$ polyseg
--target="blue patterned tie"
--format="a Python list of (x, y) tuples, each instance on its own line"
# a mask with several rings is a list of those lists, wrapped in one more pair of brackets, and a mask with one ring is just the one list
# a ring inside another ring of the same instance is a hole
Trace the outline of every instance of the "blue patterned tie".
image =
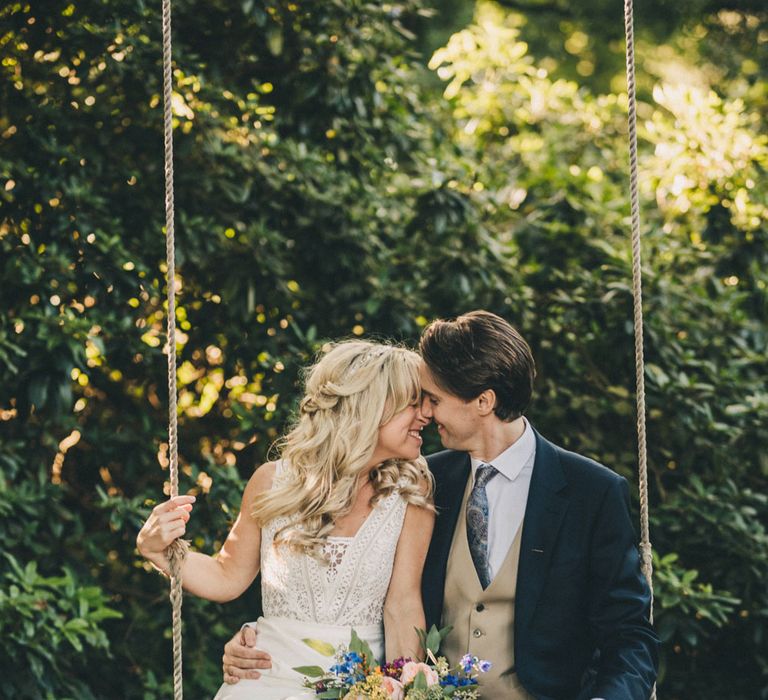
[(489, 511), (488, 500), (485, 486), (498, 472), (492, 465), (481, 464), (476, 471), (474, 484), (468, 500), (466, 509), (467, 523), (467, 533), (470, 553), (483, 589), (487, 588), (490, 583), (490, 575), (488, 561), (488, 545)]

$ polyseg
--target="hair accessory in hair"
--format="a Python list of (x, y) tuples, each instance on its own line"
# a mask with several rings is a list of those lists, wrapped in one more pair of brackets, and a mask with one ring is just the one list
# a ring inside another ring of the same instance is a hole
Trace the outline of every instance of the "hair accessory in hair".
[(352, 377), (358, 371), (375, 360), (387, 353), (390, 348), (386, 346), (375, 346), (356, 357), (352, 362), (347, 373), (347, 377)]

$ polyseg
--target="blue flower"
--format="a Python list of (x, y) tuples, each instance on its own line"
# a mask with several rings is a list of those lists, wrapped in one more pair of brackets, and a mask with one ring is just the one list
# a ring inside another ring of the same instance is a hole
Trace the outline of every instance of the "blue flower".
[(484, 673), (489, 671), (492, 665), (489, 661), (485, 660), (481, 660), (479, 663), (479, 670)]
[(444, 687), (447, 686), (458, 686), (460, 680), (457, 676), (452, 674), (448, 674), (442, 679), (440, 684)]
[(470, 654), (465, 654), (462, 658), (459, 663), (464, 673), (468, 673), (472, 670), (473, 664), (475, 660)]
[(331, 673), (337, 676), (347, 676), (353, 673), (356, 668), (356, 664), (348, 660), (343, 663), (338, 663), (332, 666), (329, 670)]

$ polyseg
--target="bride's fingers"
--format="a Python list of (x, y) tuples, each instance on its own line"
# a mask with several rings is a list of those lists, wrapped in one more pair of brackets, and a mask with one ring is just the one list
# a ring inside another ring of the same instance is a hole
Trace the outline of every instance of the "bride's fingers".
[(156, 521), (160, 524), (165, 524), (181, 520), (187, 522), (191, 517), (188, 511), (180, 509), (175, 509), (175, 510), (159, 514)]
[(150, 536), (150, 540), (160, 544), (165, 548), (174, 540), (185, 532), (187, 527), (183, 520), (177, 520), (170, 523), (165, 523), (154, 529)]
[(172, 508), (168, 508), (155, 513), (155, 517), (159, 520), (167, 519), (168, 517), (177, 516), (181, 514), (189, 514), (193, 508), (193, 504), (185, 504)]
[(181, 495), (170, 499), (167, 501), (160, 504), (154, 508), (155, 513), (160, 513), (174, 510), (175, 508), (193, 504), (196, 500), (195, 496)]
[(174, 498), (156, 507), (137, 535), (137, 545), (140, 551), (144, 556), (160, 553), (175, 540), (183, 536), (186, 530), (186, 524), (190, 519), (190, 513), (194, 496), (178, 497), (184, 500), (176, 506)]
[(149, 527), (148, 530), (149, 533), (159, 533), (162, 537), (167, 533), (170, 528), (174, 528), (180, 525), (184, 525), (191, 519), (188, 512), (176, 510), (169, 513), (164, 513), (155, 517), (154, 522), (148, 522)]
[(196, 500), (194, 496), (176, 496), (176, 497), (162, 503), (158, 503), (152, 510), (153, 515), (159, 515), (181, 508), (190, 507)]
[(177, 539), (185, 534), (186, 527), (184, 523), (181, 523), (172, 527), (167, 530), (168, 536), (172, 539)]
[(165, 522), (169, 519), (184, 517), (188, 519), (195, 500), (195, 496), (179, 496), (169, 500), (158, 505), (153, 509), (148, 522)]
[(179, 524), (171, 525), (161, 528), (159, 535), (159, 539), (163, 548), (168, 546), (175, 540), (183, 536), (185, 533), (186, 528), (184, 522), (179, 522)]

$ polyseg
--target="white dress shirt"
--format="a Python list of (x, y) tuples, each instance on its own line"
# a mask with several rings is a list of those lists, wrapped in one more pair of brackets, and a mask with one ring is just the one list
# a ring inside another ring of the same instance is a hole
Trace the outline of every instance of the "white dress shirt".
[(477, 469), (482, 464), (491, 464), (499, 472), (486, 485), (489, 510), (488, 555), (490, 580), (492, 580), (501, 567), (523, 521), (535, 458), (536, 448), (535, 434), (527, 421), (524, 417), (524, 431), (521, 437), (501, 454), (486, 463), (472, 457), (471, 462), (473, 486)]

